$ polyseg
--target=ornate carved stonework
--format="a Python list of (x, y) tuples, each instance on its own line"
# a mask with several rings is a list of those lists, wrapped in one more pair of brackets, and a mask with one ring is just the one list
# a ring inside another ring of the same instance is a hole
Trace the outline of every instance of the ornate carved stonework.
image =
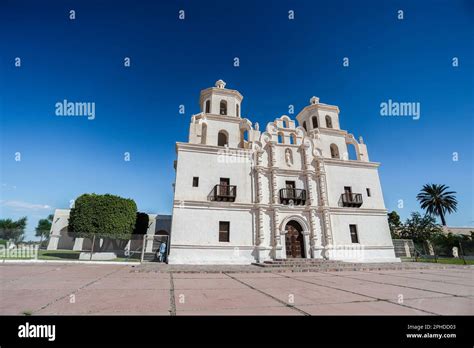
[(278, 247), (281, 246), (281, 239), (279, 231), (280, 220), (279, 219), (279, 211), (278, 209), (274, 209), (274, 245)]
[(263, 219), (263, 215), (264, 213), (262, 208), (259, 208), (258, 211), (258, 245), (260, 245), (264, 244), (264, 232)]

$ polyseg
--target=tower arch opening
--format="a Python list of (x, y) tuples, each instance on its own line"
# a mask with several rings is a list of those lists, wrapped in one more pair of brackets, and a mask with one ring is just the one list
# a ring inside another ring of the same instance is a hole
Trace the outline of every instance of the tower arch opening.
[(222, 130), (218, 132), (218, 146), (228, 146), (228, 133), (226, 131)]
[(331, 117), (328, 115), (326, 115), (325, 119), (326, 123), (326, 127), (329, 128), (333, 128), (332, 121)]
[(227, 101), (225, 100), (221, 100), (220, 103), (220, 115), (227, 115)]
[(331, 158), (339, 159), (340, 158), (339, 151), (339, 150), (336, 144), (331, 144), (330, 146), (330, 150)]

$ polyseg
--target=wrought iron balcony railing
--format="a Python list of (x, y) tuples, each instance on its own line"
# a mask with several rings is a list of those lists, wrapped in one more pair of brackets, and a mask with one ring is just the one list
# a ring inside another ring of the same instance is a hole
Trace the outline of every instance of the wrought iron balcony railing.
[(213, 190), (213, 196), (215, 201), (225, 201), (234, 202), (236, 198), (237, 190), (237, 186), (233, 185), (215, 185), (215, 186)]
[(281, 204), (285, 204), (287, 205), (292, 203), (296, 205), (304, 205), (306, 201), (306, 190), (302, 189), (284, 188), (285, 189), (280, 189), (280, 200)]
[(359, 207), (363, 204), (362, 194), (358, 193), (343, 193), (341, 196), (342, 207)]

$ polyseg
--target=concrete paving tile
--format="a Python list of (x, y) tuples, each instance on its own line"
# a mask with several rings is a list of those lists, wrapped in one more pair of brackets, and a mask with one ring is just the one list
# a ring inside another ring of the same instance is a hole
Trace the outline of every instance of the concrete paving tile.
[(182, 310), (180, 311), (200, 309), (209, 310), (228, 308), (243, 308), (269, 306), (269, 307), (282, 305), (277, 301), (252, 289), (244, 288), (240, 289), (212, 290), (175, 290), (175, 296), (176, 310)]
[(173, 278), (176, 279), (227, 279), (229, 278), (226, 274), (222, 273), (173, 273)]
[(280, 274), (272, 273), (267, 272), (269, 273), (230, 273), (229, 275), (238, 279), (242, 279), (255, 278), (259, 279), (270, 278), (282, 278), (282, 277)]
[(39, 277), (30, 277), (24, 279), (12, 281), (1, 285), (4, 290), (26, 290), (33, 289), (37, 290), (58, 289), (64, 289), (71, 290), (79, 288), (89, 283), (96, 278), (84, 279), (52, 279), (48, 277), (43, 278)]
[(45, 273), (51, 271), (55, 269), (55, 267), (51, 266), (22, 265), (12, 264), (0, 264), (0, 280), (20, 278), (28, 276), (40, 274)]
[(405, 273), (401, 274), (397, 274), (396, 277), (402, 277), (410, 279), (418, 279), (444, 283), (462, 285), (466, 285), (474, 287), (474, 279), (468, 278), (467, 277), (461, 278), (449, 277), (444, 277), (440, 274), (418, 273)]
[[(436, 274), (439, 274), (445, 276), (460, 276), (473, 275), (474, 268), (473, 268), (469, 270), (459, 269), (427, 269), (405, 270), (400, 270), (395, 273), (397, 273), (409, 274), (410, 273)], [(394, 273), (396, 272), (387, 270), (380, 270), (382, 271), (378, 271), (378, 273), (384, 273), (389, 274)]]
[[(293, 278), (265, 278), (261, 279), (257, 278), (247, 278), (242, 280), (242, 282), (258, 289), (277, 288), (285, 289), (304, 288), (310, 287), (314, 284), (310, 284), (307, 282), (303, 282)], [(318, 283), (321, 282), (321, 284), (325, 281), (320, 278), (315, 279)], [(310, 280), (314, 278), (309, 278)], [(305, 278), (306, 281), (308, 278)]]
[(299, 308), (312, 315), (426, 315), (426, 313), (418, 310), (405, 307), (383, 301), (372, 301), (368, 302), (358, 302), (335, 304), (307, 305), (297, 306)]
[(286, 289), (280, 288), (268, 288), (262, 289), (262, 291), (272, 296), (289, 305), (317, 304), (334, 303), (341, 303), (359, 301), (370, 301), (373, 299), (362, 295), (349, 293), (349, 292), (322, 287), (322, 286), (313, 285), (305, 288), (290, 288)]
[(474, 269), (473, 271), (465, 272), (461, 272), (450, 270), (446, 270), (442, 271), (438, 270), (426, 270), (422, 273), (436, 275), (446, 278), (469, 279), (473, 279), (474, 277)]
[(33, 312), (61, 297), (68, 295), (70, 292), (64, 289), (49, 289), (45, 290), (33, 289), (24, 289), (6, 290), (0, 288), (0, 315), (20, 315), (24, 312)]
[(336, 286), (336, 287), (359, 294), (379, 299), (391, 300), (396, 301), (400, 298), (406, 299), (415, 298), (442, 297), (447, 297), (445, 295), (438, 293), (422, 290), (413, 289), (404, 287), (387, 284), (373, 284), (356, 284), (352, 285), (348, 284), (340, 284)]
[(435, 282), (419, 279), (418, 280), (414, 279), (400, 277), (389, 275), (372, 274), (368, 275), (364, 274), (356, 274), (347, 279), (355, 279), (359, 280), (363, 279), (372, 282), (372, 284), (387, 284), (405, 287), (412, 287), (421, 290), (431, 291), (460, 296), (467, 296), (473, 293), (473, 287), (454, 284), (448, 284), (440, 282)]
[(285, 273), (278, 273), (281, 275), (286, 276), (292, 278), (297, 278), (316, 277), (322, 277), (320, 278), (328, 277), (332, 277), (334, 276), (332, 272), (293, 272), (289, 273), (287, 272)]
[(75, 303), (70, 303), (70, 298), (69, 296), (52, 304), (34, 314), (49, 315), (61, 314), (90, 315), (116, 315), (121, 314), (134, 315), (150, 315), (154, 314), (159, 315), (165, 315), (169, 314), (170, 304), (168, 290), (110, 290), (105, 291), (101, 289), (83, 289), (75, 294)]
[[(285, 304), (295, 305), (312, 314), (425, 314), (423, 310), (441, 314), (473, 314), (474, 286), (474, 268), (379, 270), (328, 272), (271, 272), (245, 273), (246, 267), (240, 266), (229, 274), (233, 279), (223, 273), (173, 273), (175, 289), (175, 301), (178, 315), (218, 314), (225, 315), (241, 315), (302, 314)], [(125, 265), (43, 264), (2, 264), (0, 268), (0, 314), (20, 314), (25, 311), (35, 311), (49, 304), (40, 314), (169, 314), (170, 277), (165, 264), (158, 267), (134, 267)], [(413, 310), (397, 303), (399, 294), (403, 295), (403, 304), (418, 308)], [(76, 291), (75, 303), (70, 303), (70, 294)], [(214, 265), (206, 268), (214, 271), (222, 266)], [(381, 298), (390, 301), (372, 301), (370, 297)], [(265, 293), (249, 288), (251, 286)], [(457, 297), (451, 295), (468, 296)]]
[(170, 279), (139, 278), (134, 279), (126, 278), (128, 279), (115, 278), (117, 277), (112, 278), (106, 277), (95, 282), (87, 287), (87, 289), (102, 289), (106, 290), (111, 289), (132, 289), (143, 290), (147, 289), (170, 290)]
[(404, 301), (404, 304), (423, 310), (442, 315), (474, 315), (474, 298), (470, 297), (448, 297), (446, 298), (434, 298), (416, 299), (408, 300)]
[(157, 272), (141, 272), (136, 269), (137, 268), (133, 268), (129, 267), (131, 268), (125, 268), (111, 274), (106, 277), (111, 278), (130, 278), (139, 279), (144, 278), (161, 279), (165, 279), (169, 280), (170, 276), (170, 274), (169, 273)]
[(295, 279), (303, 280), (310, 283), (323, 286), (336, 287), (334, 286), (345, 285), (350, 286), (367, 284), (367, 281), (363, 280), (353, 279), (340, 277), (336, 277), (332, 276), (333, 277), (313, 277), (297, 278)]
[(71, 277), (76, 278), (89, 278), (93, 277), (97, 278), (102, 277), (114, 272), (121, 270), (125, 266), (115, 265), (83, 265), (83, 267), (78, 267), (78, 265), (59, 266), (52, 271), (47, 274), (48, 277), (57, 278)]
[(199, 280), (193, 279), (174, 279), (174, 286), (175, 290), (186, 289), (243, 289), (247, 287), (241, 283), (231, 278), (221, 279), (200, 279)]

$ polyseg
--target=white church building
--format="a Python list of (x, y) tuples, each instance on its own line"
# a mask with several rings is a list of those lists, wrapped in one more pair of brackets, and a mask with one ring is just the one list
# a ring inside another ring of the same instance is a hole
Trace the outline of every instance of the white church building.
[[(367, 148), (360, 136), (358, 142), (354, 136), (340, 127), (338, 106), (321, 103), (317, 97), (312, 97), (309, 104), (298, 113), (295, 121), (285, 114), (261, 128), (240, 114), (243, 97), (237, 90), (227, 89), (224, 81), (219, 80), (214, 87), (202, 90), (200, 96), (200, 112), (191, 117), (188, 142), (176, 143), (177, 158), (175, 165), (176, 174), (172, 221), (169, 264), (242, 264), (294, 258), (304, 258), (367, 262), (398, 262), (394, 252), (378, 172), (379, 163), (370, 161)], [(356, 158), (349, 160), (348, 149), (352, 145)]]

